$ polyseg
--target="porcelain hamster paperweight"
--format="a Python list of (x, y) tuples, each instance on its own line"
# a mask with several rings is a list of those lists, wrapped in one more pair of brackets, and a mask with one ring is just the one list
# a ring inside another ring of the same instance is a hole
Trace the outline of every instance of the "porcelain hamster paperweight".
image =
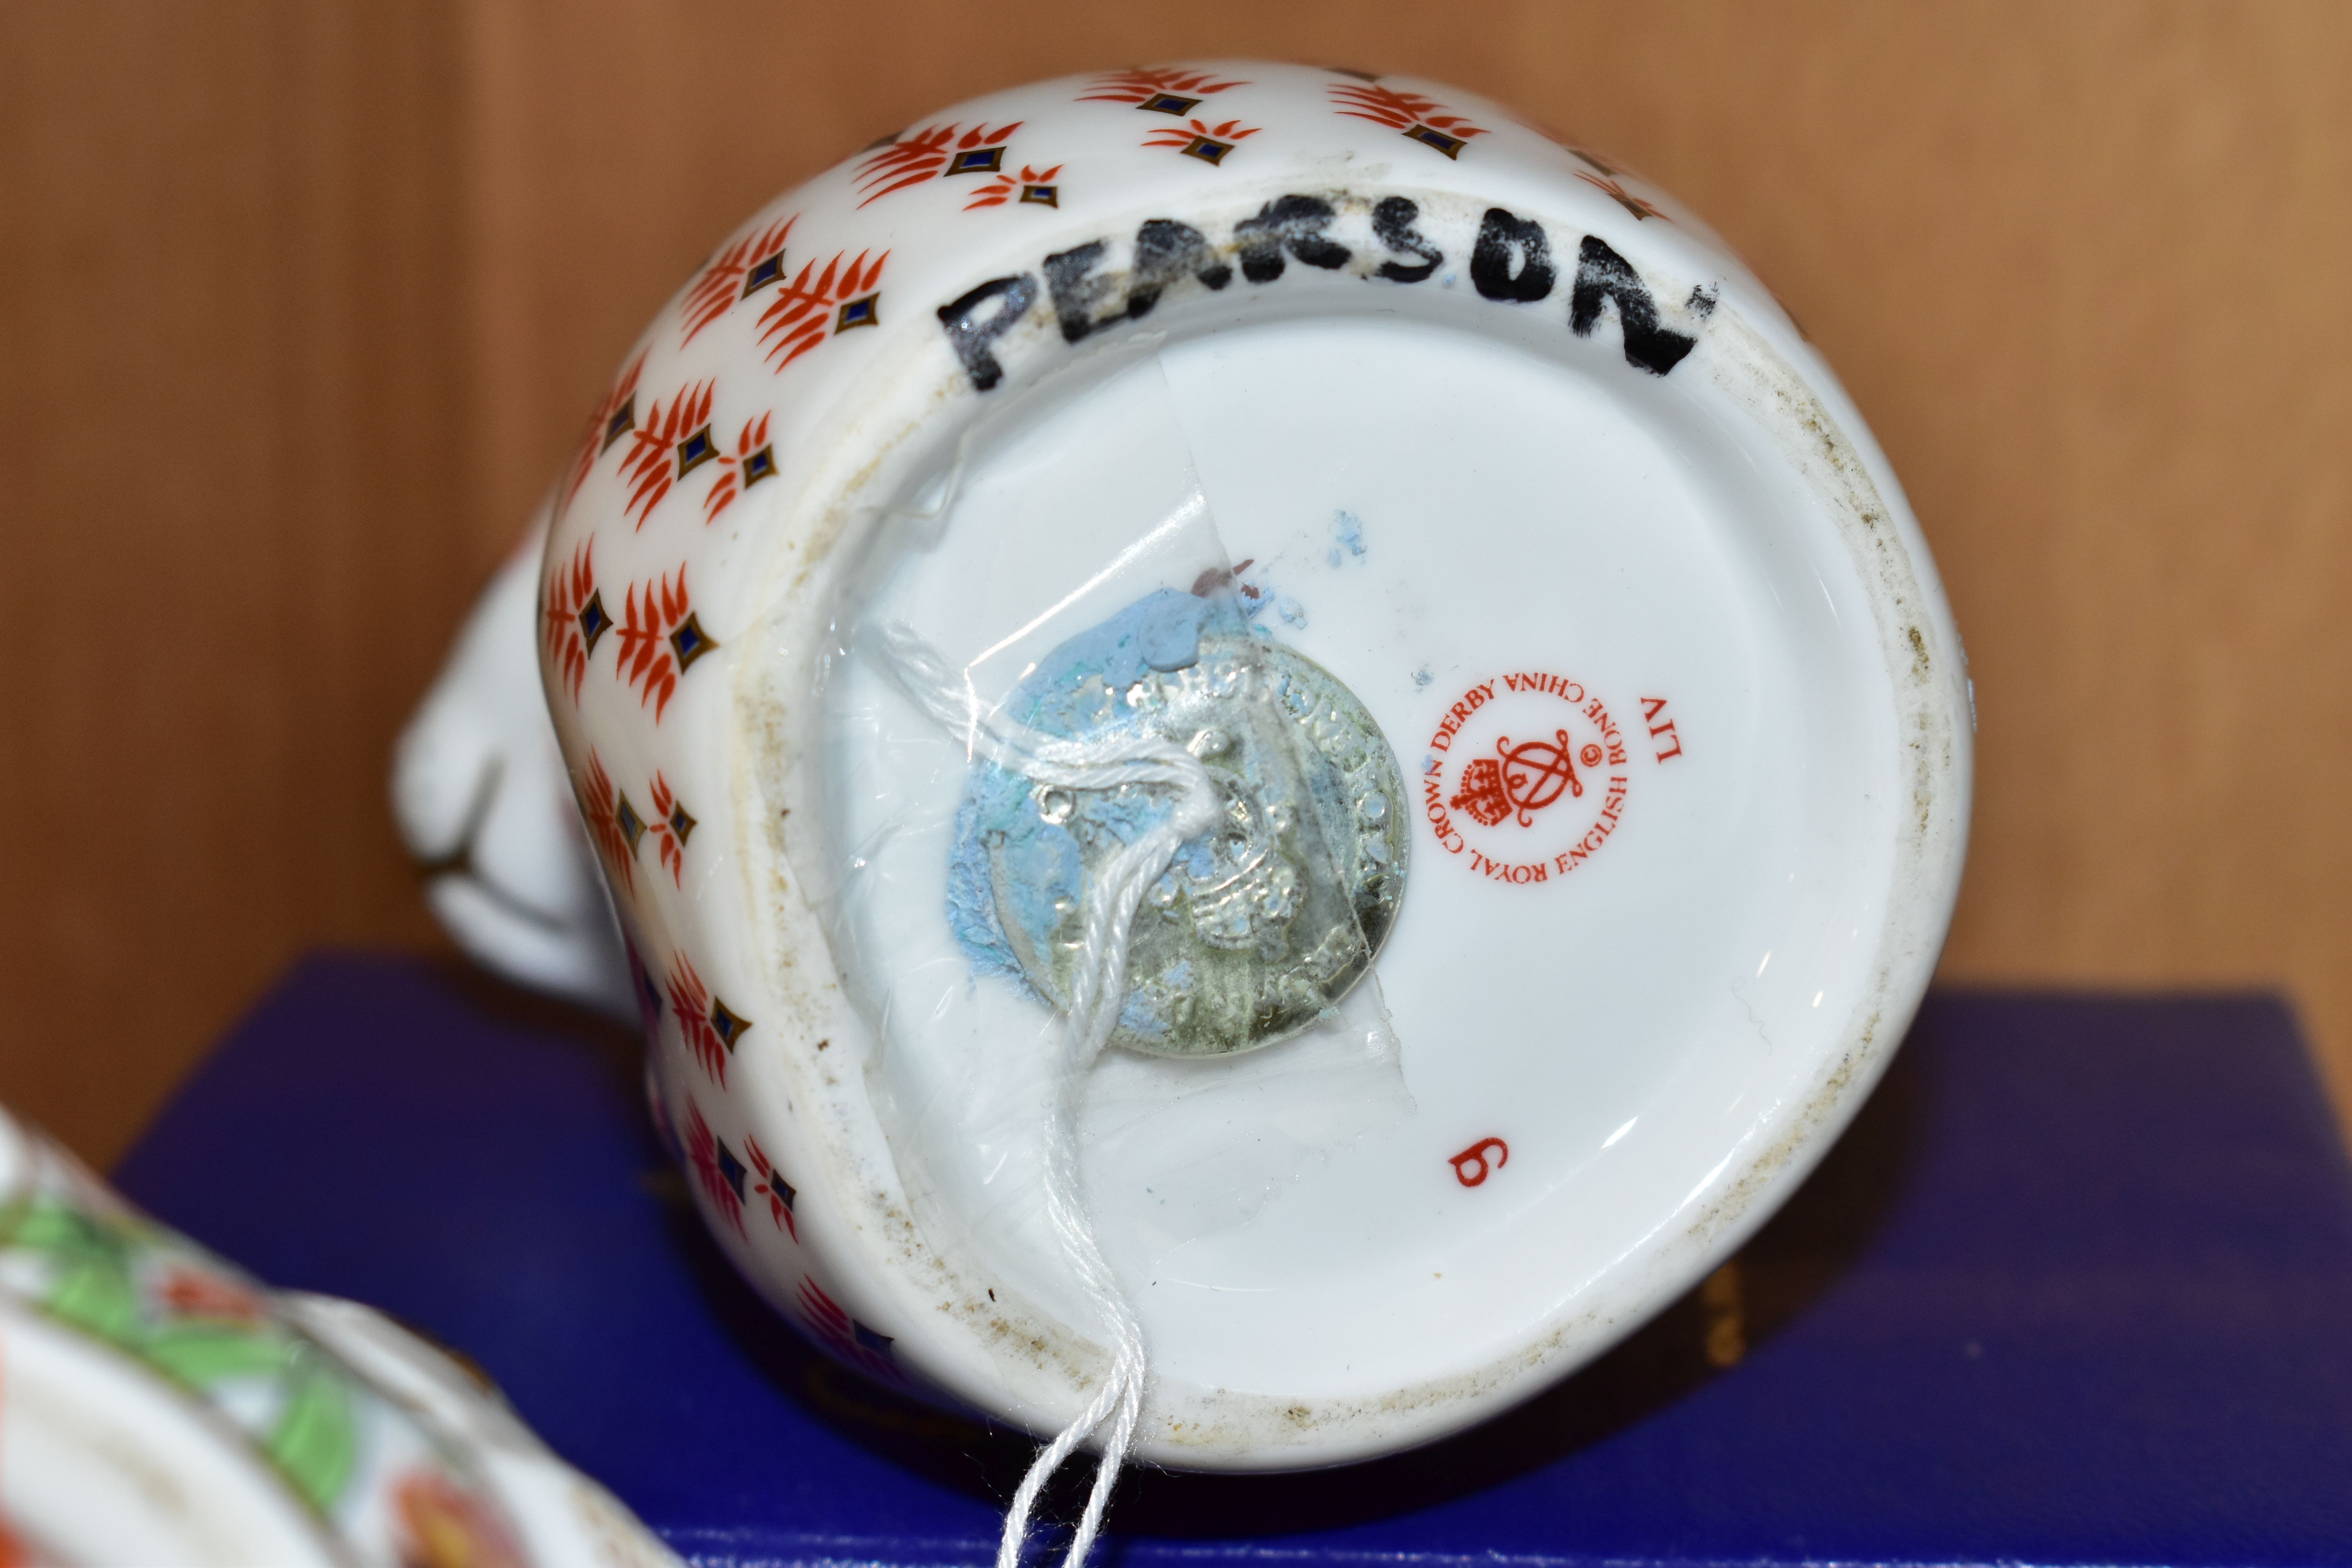
[(805, 1333), (872, 1376), (1048, 1434), (1074, 1429), (1178, 1468), (1261, 1470), (1329, 1465), (1423, 1443), (1507, 1407), (1596, 1355), (1724, 1259), (1801, 1181), (1871, 1089), (1919, 1002), (1950, 917), (1968, 826), (1972, 720), (1962, 652), (1922, 536), (1858, 413), (1787, 314), (1698, 220), (1641, 179), (1476, 96), (1417, 78), (1220, 60), (1086, 75), (975, 99), (906, 127), (781, 197), (721, 242), (629, 352), (551, 491), (530, 626), (564, 768), (630, 952), (655, 1113), (734, 1263)]

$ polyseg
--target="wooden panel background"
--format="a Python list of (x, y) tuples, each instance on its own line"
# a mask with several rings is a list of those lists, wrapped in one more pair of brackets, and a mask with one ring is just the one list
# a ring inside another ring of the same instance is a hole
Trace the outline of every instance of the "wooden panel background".
[(201, 8), (104, 0), (0, 19), (0, 505), (12, 669), (0, 687), (11, 873), (0, 912), (0, 1093), (100, 1160), (118, 1150), (208, 1040), (304, 944), (432, 942), (381, 804), (387, 746), (480, 577), (502, 550), (627, 341), (716, 238), (765, 197), (935, 106), (1036, 76), (1191, 55), (1244, 53), (1426, 72), (1501, 98), (1632, 163), (1705, 212), (1803, 320), (1874, 424), (1929, 531), (1971, 647), (1983, 726), (1975, 846), (1946, 978), (2093, 985), (2288, 984), (2304, 1007), (2342, 1106), (2352, 1110), (2352, 828), (2339, 797), (2352, 750), (2352, 11), (2326, 0), (2256, 6), (1997, 4), (1236, 4), (1147, 9), (886, 0), (828, 6), (741, 0), (218, 0)]

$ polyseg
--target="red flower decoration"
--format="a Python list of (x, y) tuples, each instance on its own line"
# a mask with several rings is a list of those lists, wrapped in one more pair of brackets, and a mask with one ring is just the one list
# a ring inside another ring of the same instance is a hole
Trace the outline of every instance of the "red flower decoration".
[(159, 1301), (176, 1316), (207, 1321), (248, 1324), (263, 1321), (268, 1311), (260, 1297), (236, 1281), (184, 1266), (174, 1266), (163, 1279), (157, 1291)]
[(707, 381), (679, 389), (665, 413), (658, 399), (651, 405), (645, 426), (632, 432), (632, 447), (621, 464), (622, 476), (634, 481), (625, 512), (636, 512), (640, 531), (653, 508), (666, 497), (676, 481), (718, 455), (709, 426), (716, 383)]
[(685, 584), (686, 566), (680, 565), (674, 580), (659, 576), (641, 588), (633, 583), (627, 590), (619, 636), (618, 670), (632, 689), (641, 689), (641, 703), (653, 702), (658, 724), (681, 674), (718, 644), (701, 630)]
[(527, 1561), (492, 1503), (451, 1478), (436, 1471), (411, 1470), (393, 1487), (393, 1512), (396, 1521), (400, 1562), (423, 1568), (522, 1568)]
[(1171, 68), (1141, 68), (1100, 74), (1089, 85), (1090, 89), (1075, 101), (1104, 101), (1141, 105), (1160, 95), (1198, 98), (1214, 95), (1236, 87), (1249, 85), (1246, 81), (1216, 79), (1212, 73)]
[(1018, 195), (1024, 201), (1033, 199), (1026, 193), (1041, 189), (1048, 193), (1046, 197), (1038, 199), (1038, 205), (1058, 205), (1054, 184), (1064, 165), (1056, 164), (1041, 171), (1024, 163), (1017, 176), (1000, 174), (991, 183), (977, 189), (963, 210), (969, 211), (1005, 205)]
[(861, 162), (854, 177), (864, 196), (861, 207), (896, 192), (948, 174), (995, 173), (1003, 158), (1002, 145), (1023, 123), (1015, 121), (992, 131), (983, 121), (966, 131), (958, 123), (929, 127), (908, 134), (875, 151)]
[(828, 335), (878, 323), (878, 281), (890, 252), (871, 258), (862, 250), (856, 258), (845, 261), (845, 253), (838, 253), (812, 281), (813, 263), (804, 264), (796, 277), (768, 305), (758, 321), (758, 331), (772, 366), (779, 371), (824, 342)]
[(587, 665), (596, 643), (611, 624), (593, 579), (593, 537), (578, 545), (569, 567), (560, 567), (551, 574), (543, 613), (542, 637), (550, 661), (555, 666), (572, 700), (577, 702)]
[(773, 1221), (797, 1243), (795, 1213), (796, 1189), (783, 1180), (753, 1138), (746, 1134), (747, 1152), (759, 1180), (754, 1190), (769, 1196)]
[(685, 329), (682, 345), (729, 310), (738, 300), (781, 278), (784, 243), (799, 215), (795, 214), (743, 237), (716, 255), (689, 285), (682, 310)]
[(634, 886), (634, 847), (623, 826), (613, 784), (596, 752), (592, 748), (588, 761), (588, 777), (578, 794), (582, 817), (606, 866), (609, 875), (631, 891)]
[(732, 1165), (739, 1175), (742, 1168), (713, 1134), (698, 1106), (689, 1096), (686, 1141), (688, 1159), (709, 1200), (732, 1221), (740, 1236), (743, 1234), (740, 1194), (724, 1166)]
[(646, 355), (641, 352), (621, 374), (586, 423), (564, 490), (563, 505), (567, 508), (603, 452), (635, 427), (634, 397)]

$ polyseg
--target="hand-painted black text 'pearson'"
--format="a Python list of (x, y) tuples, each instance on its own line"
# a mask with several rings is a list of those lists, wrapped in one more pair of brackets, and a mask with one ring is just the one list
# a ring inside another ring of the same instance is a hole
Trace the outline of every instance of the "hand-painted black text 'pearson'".
[[(1322, 196), (1286, 194), (1234, 225), (1225, 244), (1213, 244), (1199, 228), (1173, 218), (1149, 218), (1138, 227), (1126, 271), (1108, 270), (1110, 242), (1102, 238), (1046, 256), (1037, 270), (988, 279), (937, 310), (951, 348), (977, 392), (993, 389), (1004, 374), (994, 347), (1045, 295), (1067, 344), (1150, 314), (1169, 289), (1189, 282), (1219, 292), (1233, 283), (1236, 268), (1248, 283), (1261, 286), (1283, 279), (1292, 263), (1332, 272), (1354, 265), (1365, 279), (1403, 285), (1425, 283), (1445, 264), (1445, 253), (1421, 226), (1422, 210), (1413, 199), (1393, 195), (1368, 204), (1373, 253), (1363, 258), (1330, 232), (1341, 217), (1340, 206)], [(1696, 338), (1664, 326), (1654, 296), (1632, 264), (1600, 237), (1580, 237), (1569, 290), (1568, 326), (1578, 337), (1592, 334), (1607, 304), (1614, 307), (1627, 363), (1652, 374), (1665, 376), (1696, 347)], [(1557, 291), (1560, 266), (1543, 225), (1498, 206), (1486, 208), (1469, 252), (1469, 280), (1483, 299), (1513, 305), (1540, 303)], [(1688, 305), (1703, 318), (1712, 310), (1716, 296), (1703, 289), (1694, 290)]]

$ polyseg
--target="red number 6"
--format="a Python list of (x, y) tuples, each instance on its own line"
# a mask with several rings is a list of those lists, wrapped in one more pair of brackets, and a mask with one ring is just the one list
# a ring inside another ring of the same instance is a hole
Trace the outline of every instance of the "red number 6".
[[(1501, 1138), (1487, 1137), (1449, 1159), (1458, 1181), (1464, 1187), (1475, 1187), (1486, 1182), (1491, 1171), (1507, 1163), (1509, 1152), (1507, 1145)], [(1493, 1152), (1491, 1166), (1488, 1156), (1489, 1151)]]

